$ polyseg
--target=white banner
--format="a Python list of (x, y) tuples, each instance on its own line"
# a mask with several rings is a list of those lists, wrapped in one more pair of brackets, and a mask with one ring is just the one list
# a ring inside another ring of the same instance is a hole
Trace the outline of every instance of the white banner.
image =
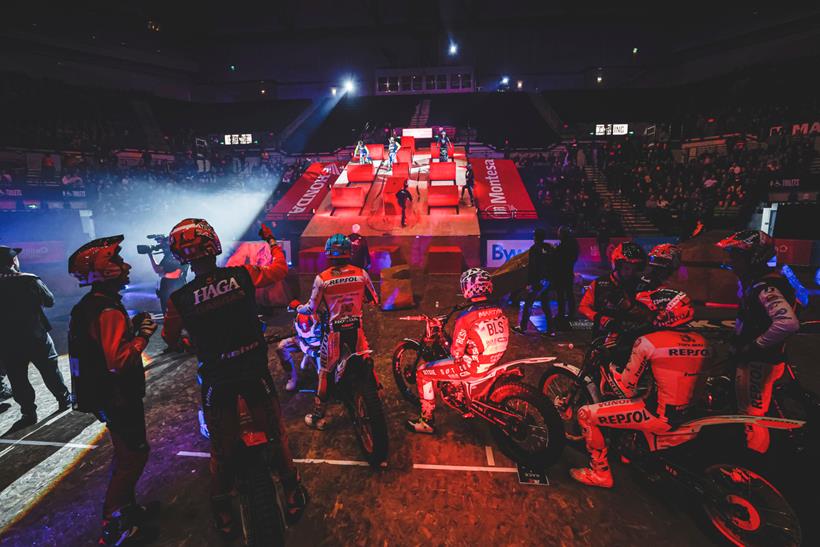
[[(499, 267), (516, 255), (526, 252), (533, 244), (533, 240), (487, 240), (486, 267), (493, 268)], [(546, 242), (554, 246), (558, 244), (560, 240), (546, 240)]]
[(433, 128), (404, 128), (402, 131), (402, 136), (411, 136), (417, 139), (431, 139), (433, 134)]

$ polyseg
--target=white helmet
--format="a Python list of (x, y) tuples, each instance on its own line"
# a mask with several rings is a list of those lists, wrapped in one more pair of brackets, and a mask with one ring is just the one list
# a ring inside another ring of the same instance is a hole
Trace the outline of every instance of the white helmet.
[(493, 291), (493, 283), (490, 275), (486, 270), (479, 268), (470, 268), (462, 274), (460, 280), (461, 290), (464, 297), (471, 300), (476, 298), (489, 296)]

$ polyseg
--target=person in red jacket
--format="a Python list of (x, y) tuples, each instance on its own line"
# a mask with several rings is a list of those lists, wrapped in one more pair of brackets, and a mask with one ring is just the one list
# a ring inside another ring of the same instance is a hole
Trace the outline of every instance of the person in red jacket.
[[(712, 354), (701, 334), (678, 329), (693, 319), (694, 309), (688, 296), (684, 293), (670, 289), (658, 289), (637, 294), (636, 299), (639, 306), (644, 306), (654, 314), (653, 326), (658, 330), (637, 338), (627, 365), (621, 373), (612, 364), (607, 378), (608, 386), (619, 398), (581, 407), (578, 412), (578, 422), (582, 429), (590, 459), (589, 467), (572, 469), (570, 473), (573, 479), (588, 485), (611, 488), (614, 482), (607, 458), (607, 446), (600, 427), (621, 428), (660, 433), (668, 431), (688, 418), (705, 379), (701, 373)], [(639, 381), (648, 370), (655, 385), (649, 389), (649, 395), (639, 396)]]
[(73, 253), (69, 259), (67, 270), (79, 280), (81, 287), (90, 285), (91, 289), (72, 310), (69, 328), (69, 351), (74, 409), (92, 413), (107, 426), (113, 447), (112, 471), (103, 506), (103, 529), (99, 544), (104, 545), (129, 545), (142, 541), (144, 523), (159, 512), (158, 502), (143, 506), (136, 503), (135, 488), (149, 455), (143, 400), (145, 393), (144, 371), (141, 356), (157, 326), (148, 314), (138, 314), (131, 320), (122, 304), (119, 292), (129, 283), (130, 266), (119, 254), (123, 235), (92, 240)]
[(200, 360), (199, 375), (202, 382), (202, 404), (211, 442), (211, 502), (215, 526), (225, 537), (231, 537), (237, 531), (230, 498), (233, 482), (231, 470), (232, 453), (239, 435), (239, 422), (237, 414), (237, 399), (240, 395), (245, 401), (257, 425), (266, 431), (274, 456), (272, 464), (282, 481), (287, 499), (288, 521), (292, 523), (299, 519), (307, 501), (306, 493), (300, 484), (298, 474), (289, 449), (287, 435), (273, 381), (268, 368), (267, 346), (257, 312), (254, 289), (285, 279), (288, 269), (284, 254), (267, 226), (263, 226), (259, 233), (270, 245), (272, 261), (268, 266), (247, 265), (221, 268), (216, 265), (216, 257), (222, 252), (220, 240), (211, 225), (203, 219), (189, 218), (178, 223), (172, 230), (169, 237), (171, 251), (182, 264), (190, 263), (195, 279), (170, 295), (163, 332), (166, 343), (173, 347), (178, 344), (183, 327), (187, 332)]
[(503, 357), (509, 342), (509, 322), (502, 309), (486, 300), (493, 290), (492, 280), (488, 271), (478, 268), (471, 268), (463, 273), (460, 280), (462, 295), (472, 304), (460, 313), (456, 320), (450, 349), (451, 357), (419, 366), (416, 376), (421, 406), (421, 414), (418, 419), (406, 421), (406, 427), (410, 432), (430, 434), (435, 433), (434, 419), (435, 401), (434, 383), (441, 380), (462, 380), (469, 377), (479, 377)]

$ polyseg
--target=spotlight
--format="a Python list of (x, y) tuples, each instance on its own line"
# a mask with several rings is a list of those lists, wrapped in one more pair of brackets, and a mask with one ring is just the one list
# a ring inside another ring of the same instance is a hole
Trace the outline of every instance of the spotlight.
[(509, 83), (509, 77), (507, 76), (503, 76), (501, 80), (501, 84), (504, 85), (508, 85)]
[(264, 95), (268, 92), (264, 88), (260, 90), (260, 94), (263, 95)]
[(633, 55), (637, 55), (638, 53), (638, 49), (637, 47), (633, 47), (632, 52)]
[(521, 90), (523, 87), (523, 82), (522, 80), (518, 80), (516, 84), (517, 89)]
[(450, 56), (455, 56), (458, 52), (458, 47), (456, 43), (452, 42), (450, 42), (448, 51)]
[(332, 96), (336, 96), (337, 94), (337, 88), (335, 87), (331, 87), (331, 92)]
[(349, 93), (354, 91), (355, 87), (355, 82), (351, 79), (349, 79), (344, 82), (344, 90)]
[(600, 75), (599, 74), (596, 78), (596, 82), (597, 84), (601, 84), (603, 80), (603, 77)]

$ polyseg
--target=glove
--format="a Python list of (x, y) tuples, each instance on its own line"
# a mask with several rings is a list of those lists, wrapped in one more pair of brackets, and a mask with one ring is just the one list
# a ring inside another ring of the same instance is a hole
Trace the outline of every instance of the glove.
[(274, 245), (277, 243), (275, 237), (272, 232), (270, 228), (263, 223), (258, 233), (259, 237), (263, 240), (268, 242), (269, 244)]
[(147, 341), (153, 334), (157, 330), (158, 326), (148, 314), (145, 314), (137, 325), (137, 336), (144, 337)]
[(600, 314), (595, 318), (595, 322), (600, 330), (607, 330), (607, 328), (614, 320), (612, 317)]

